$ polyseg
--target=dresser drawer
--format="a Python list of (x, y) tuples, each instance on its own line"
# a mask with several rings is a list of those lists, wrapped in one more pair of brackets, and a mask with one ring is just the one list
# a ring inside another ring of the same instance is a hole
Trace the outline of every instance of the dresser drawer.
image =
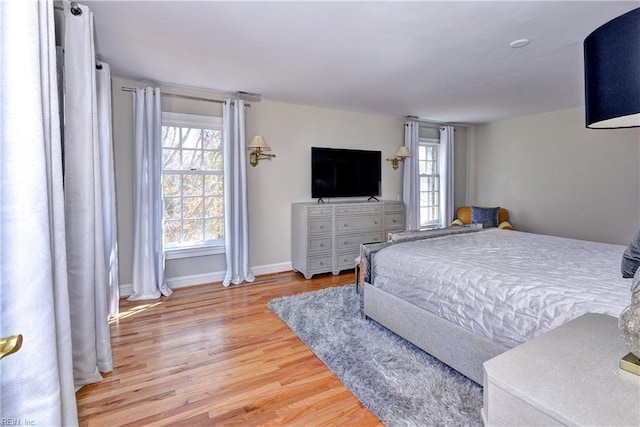
[(314, 253), (332, 250), (332, 237), (324, 237), (320, 238), (309, 238), (309, 252)]
[(309, 258), (309, 271), (319, 271), (321, 272), (330, 271), (332, 267), (332, 255), (328, 255), (326, 256)]
[(345, 249), (358, 249), (362, 243), (382, 242), (382, 232), (372, 232), (370, 233), (366, 233), (350, 235), (340, 236), (336, 237), (336, 245), (338, 250)]
[(389, 232), (397, 232), (405, 230), (405, 221), (404, 217), (405, 207), (403, 203), (395, 200), (391, 201), (384, 200), (377, 202), (349, 200), (330, 203), (301, 202), (292, 204), (291, 263), (293, 271), (302, 273), (307, 280), (317, 274), (328, 273), (338, 274), (341, 270), (354, 269), (354, 260), (358, 257), (361, 243), (384, 242)]
[(338, 254), (337, 257), (337, 267), (341, 270), (347, 268), (355, 268), (355, 261), (356, 257), (360, 254), (356, 252), (348, 252), (350, 253)]
[(332, 232), (332, 219), (325, 219), (323, 220), (313, 220), (309, 221), (309, 234), (328, 233)]
[(360, 214), (383, 213), (383, 206), (379, 204), (375, 204), (364, 204), (341, 206), (336, 206), (336, 214), (339, 215)]
[(375, 230), (382, 229), (382, 215), (375, 215), (377, 216), (357, 217), (341, 218), (337, 218), (336, 222), (337, 226), (336, 232), (341, 233), (357, 231), (364, 230)]
[(391, 204), (386, 204), (385, 207), (385, 213), (403, 213), (404, 211), (404, 204), (400, 203), (395, 203)]
[(404, 214), (402, 213), (398, 214), (385, 215), (385, 229), (404, 229)]
[(308, 208), (308, 213), (309, 217), (326, 216), (331, 216), (333, 213), (333, 207), (329, 206), (320, 206), (316, 207), (312, 207)]

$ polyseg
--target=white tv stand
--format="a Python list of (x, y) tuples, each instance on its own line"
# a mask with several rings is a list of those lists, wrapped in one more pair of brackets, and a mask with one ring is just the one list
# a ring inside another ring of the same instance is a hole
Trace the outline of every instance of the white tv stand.
[(359, 244), (385, 241), (389, 232), (405, 231), (405, 208), (403, 202), (382, 200), (378, 201), (340, 202), (319, 204), (315, 202), (297, 203), (292, 204), (292, 267), (309, 279), (315, 274), (331, 272), (336, 276), (341, 270), (354, 269), (354, 260), (359, 254)]

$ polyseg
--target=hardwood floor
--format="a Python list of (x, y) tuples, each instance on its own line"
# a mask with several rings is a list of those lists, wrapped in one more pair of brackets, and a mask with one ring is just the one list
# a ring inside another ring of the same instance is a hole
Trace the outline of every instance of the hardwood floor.
[(84, 387), (76, 393), (81, 426), (201, 425), (354, 425), (369, 426), (382, 425), (376, 417), (364, 407), (266, 305), (273, 298), (355, 282), (352, 271), (337, 276), (319, 275), (308, 281), (298, 273), (287, 272), (258, 277), (255, 283), (225, 288), (219, 283), (175, 290), (171, 297), (148, 301), (121, 301), (119, 319), (112, 322), (111, 328), (114, 371), (104, 375), (103, 382)]

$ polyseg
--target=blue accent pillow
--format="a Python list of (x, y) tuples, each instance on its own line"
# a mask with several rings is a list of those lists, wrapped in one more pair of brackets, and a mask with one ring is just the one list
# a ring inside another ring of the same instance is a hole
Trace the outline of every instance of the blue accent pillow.
[(633, 278), (640, 264), (640, 231), (638, 231), (626, 249), (623, 254), (621, 265), (622, 278)]
[(471, 209), (472, 224), (482, 224), (483, 228), (496, 227), (498, 226), (498, 219), (500, 207), (486, 208), (472, 206)]

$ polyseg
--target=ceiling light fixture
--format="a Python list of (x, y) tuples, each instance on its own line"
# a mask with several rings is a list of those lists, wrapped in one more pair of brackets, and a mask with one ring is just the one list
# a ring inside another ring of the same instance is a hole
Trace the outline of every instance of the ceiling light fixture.
[(519, 39), (514, 41), (510, 43), (510, 47), (515, 48), (521, 48), (527, 46), (530, 42), (530, 40), (525, 38), (523, 39)]

